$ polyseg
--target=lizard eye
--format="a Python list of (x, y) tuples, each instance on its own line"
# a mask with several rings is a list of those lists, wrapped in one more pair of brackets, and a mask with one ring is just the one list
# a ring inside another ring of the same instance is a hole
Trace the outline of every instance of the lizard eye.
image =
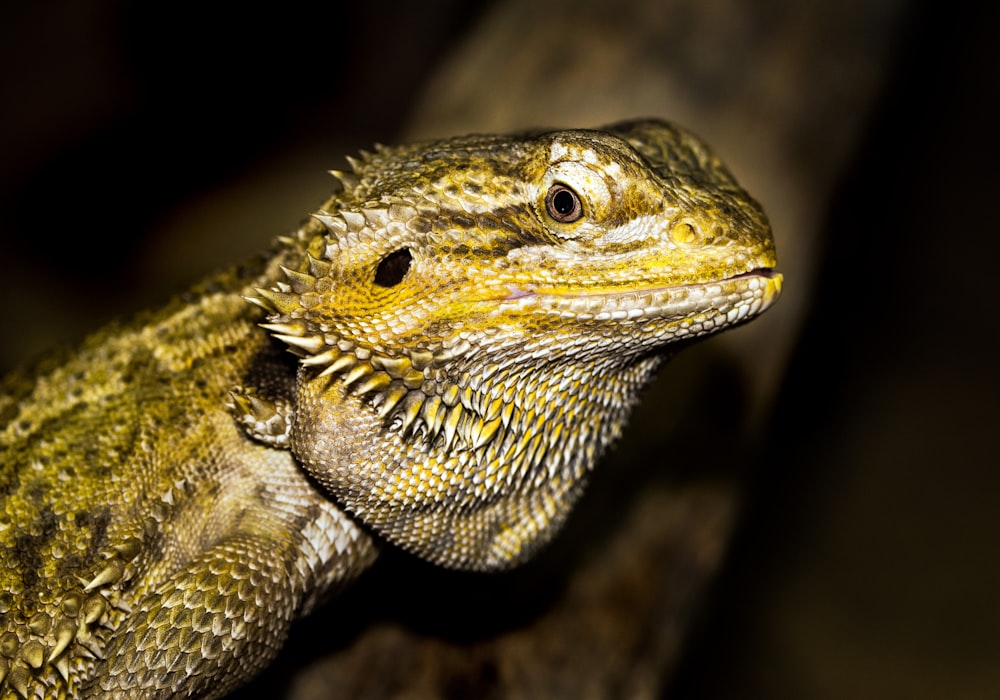
[(412, 255), (408, 249), (402, 248), (389, 254), (381, 260), (376, 269), (374, 280), (375, 284), (382, 287), (393, 287), (400, 283), (408, 271), (412, 260)]
[(551, 218), (560, 223), (572, 223), (583, 217), (583, 208), (581, 200), (578, 194), (567, 186), (558, 183), (551, 186), (545, 197), (546, 211)]

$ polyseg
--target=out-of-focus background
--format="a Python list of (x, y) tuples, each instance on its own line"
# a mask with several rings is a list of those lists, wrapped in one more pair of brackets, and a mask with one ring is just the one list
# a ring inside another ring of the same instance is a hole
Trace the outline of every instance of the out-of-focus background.
[(303, 218), (331, 186), (323, 172), (372, 142), (536, 126), (591, 126), (637, 115), (671, 117), (704, 135), (770, 214), (786, 279), (784, 298), (764, 319), (686, 352), (654, 384), (621, 446), (594, 474), (591, 490), (556, 544), (522, 570), (492, 577), (441, 571), (391, 552), (353, 589), (295, 629), (285, 652), (243, 697), (439, 697), (986, 698), (1000, 695), (1000, 465), (996, 445), (1000, 403), (998, 295), (1000, 225), (993, 209), (1000, 186), (995, 105), (1000, 92), (996, 8), (958, 3), (694, 0), (433, 2), (300, 8), (288, 3), (259, 10), (184, 2), (39, 0), (0, 8), (0, 369), (7, 370), (46, 348), (76, 340), (108, 319), (152, 305), (212, 270), (250, 255)]

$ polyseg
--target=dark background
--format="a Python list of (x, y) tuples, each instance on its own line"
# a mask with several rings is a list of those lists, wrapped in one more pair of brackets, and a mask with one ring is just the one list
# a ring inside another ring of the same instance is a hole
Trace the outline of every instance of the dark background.
[(996, 445), (1000, 403), (1000, 328), (996, 316), (1000, 227), (993, 211), (998, 178), (996, 124), (998, 52), (990, 35), (1000, 16), (994, 7), (939, 3), (911, 7), (884, 89), (830, 208), (816, 296), (781, 391), (764, 459), (751, 480), (753, 499), (747, 527), (737, 537), (710, 624), (681, 676), (682, 697), (994, 697), (1000, 690), (998, 626), (1000, 611), (995, 592), (1000, 584), (1000, 461)]
[[(808, 311), (756, 454), (738, 470), (748, 501), (725, 567), (711, 591), (672, 683), (677, 697), (995, 697), (1000, 690), (1000, 557), (1000, 473), (996, 447), (1000, 409), (998, 305), (997, 130), (998, 62), (995, 36), (1000, 12), (985, 5), (913, 3), (906, 7), (892, 41), (886, 77), (822, 218), (815, 280), (787, 280), (786, 294), (808, 294)], [(0, 367), (8, 368), (52, 344), (69, 341), (112, 316), (142, 308), (214, 268), (253, 253), (318, 202), (329, 184), (314, 173), (343, 164), (336, 157), (400, 134), (425, 82), (456, 40), (484, 12), (468, 3), (355, 8), (330, 5), (301, 11), (289, 4), (255, 13), (240, 6), (206, 11), (201, 4), (45, 1), (4, 6), (0, 30), (0, 298), (4, 309)], [(240, 201), (236, 212), (217, 218), (213, 200)], [(572, 32), (572, 17), (552, 29)], [(274, 181), (287, 188), (275, 199)]]

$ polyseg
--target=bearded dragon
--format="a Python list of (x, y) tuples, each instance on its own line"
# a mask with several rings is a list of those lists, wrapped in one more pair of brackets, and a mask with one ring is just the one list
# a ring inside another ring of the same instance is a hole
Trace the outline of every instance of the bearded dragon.
[(76, 348), (4, 378), (0, 395), (0, 698), (220, 698), (264, 668), (281, 647), (291, 623), (371, 565), (381, 547), (395, 545), (445, 567), (496, 571), (524, 562), (560, 529), (602, 452), (618, 437), (641, 391), (671, 354), (694, 340), (752, 319), (774, 303), (782, 286), (766, 216), (702, 141), (679, 127), (661, 121), (634, 121), (599, 129), (471, 136), (398, 147), (378, 147), (335, 174), (337, 190), (297, 231), (278, 239), (267, 253), (206, 280), (160, 309), (99, 331)]

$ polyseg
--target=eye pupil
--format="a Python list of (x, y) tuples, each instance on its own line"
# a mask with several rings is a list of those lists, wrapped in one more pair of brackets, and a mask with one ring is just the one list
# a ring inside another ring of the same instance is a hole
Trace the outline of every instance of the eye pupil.
[(545, 199), (547, 213), (555, 220), (561, 223), (571, 223), (580, 219), (583, 215), (583, 209), (581, 199), (572, 189), (560, 184), (555, 184), (549, 190)]
[(408, 271), (412, 260), (412, 255), (408, 249), (404, 248), (391, 253), (381, 260), (376, 269), (374, 281), (376, 285), (383, 287), (393, 287), (400, 283)]
[(553, 206), (559, 214), (566, 216), (572, 212), (576, 205), (574, 197), (567, 190), (561, 190), (553, 198)]

